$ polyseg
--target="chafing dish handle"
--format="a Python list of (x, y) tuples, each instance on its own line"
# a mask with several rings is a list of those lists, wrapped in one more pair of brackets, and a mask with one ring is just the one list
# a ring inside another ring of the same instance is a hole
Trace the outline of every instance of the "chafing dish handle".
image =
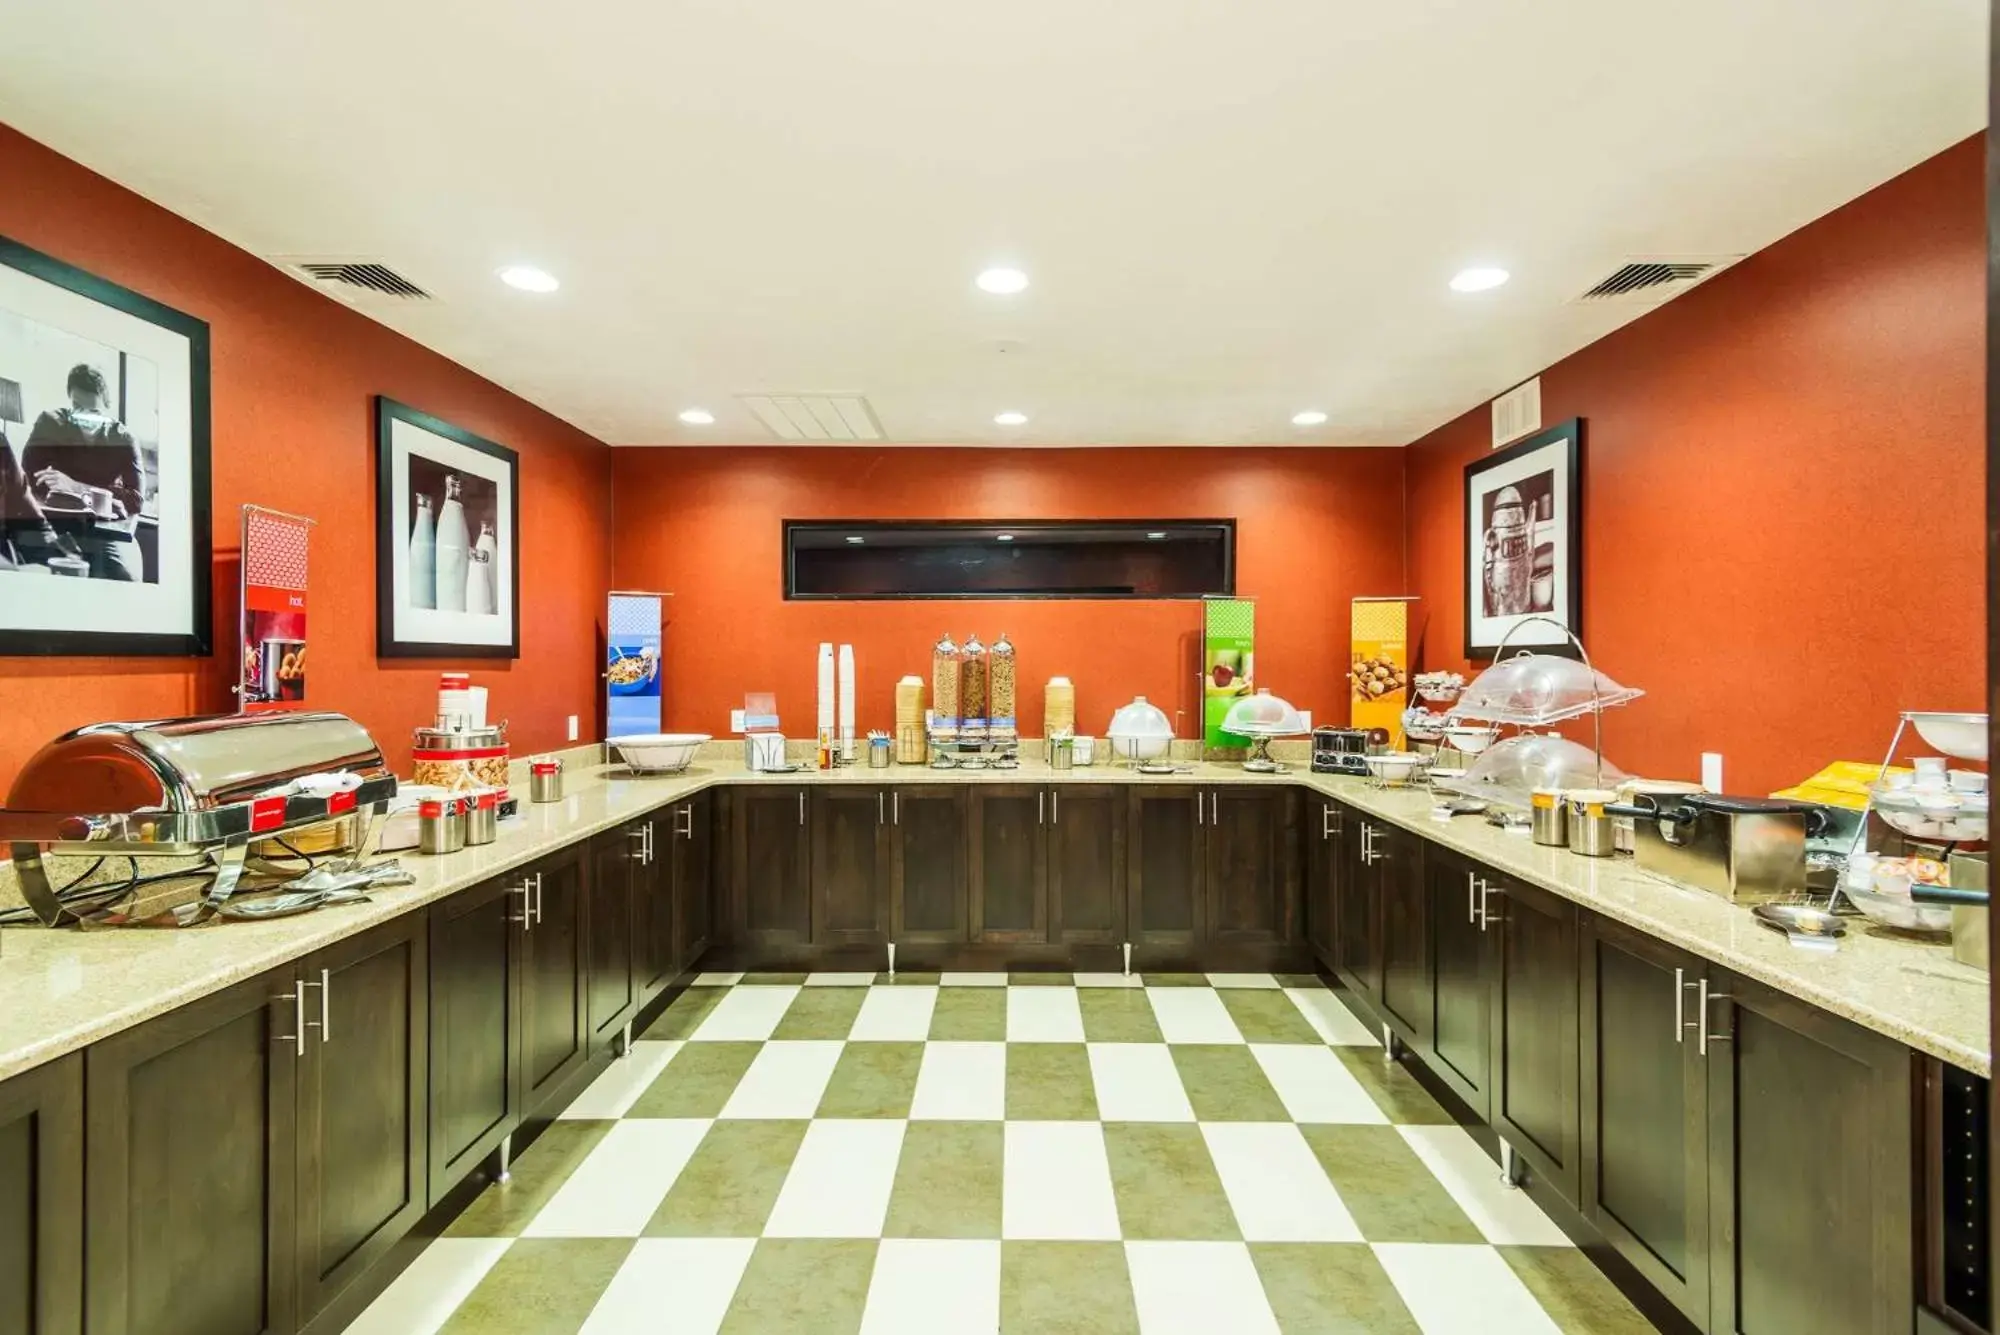
[(1989, 905), (1989, 891), (1981, 889), (1967, 889), (1941, 886), (1913, 885), (1909, 891), (1912, 902), (1924, 904), (1959, 905), (1984, 907)]

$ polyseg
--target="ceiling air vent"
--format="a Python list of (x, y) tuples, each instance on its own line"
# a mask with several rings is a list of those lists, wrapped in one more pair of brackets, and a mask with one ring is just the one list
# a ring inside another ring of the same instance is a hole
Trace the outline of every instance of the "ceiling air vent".
[(884, 432), (865, 398), (857, 394), (745, 394), (737, 397), (781, 441), (830, 441), (881, 440)]
[(403, 302), (425, 302), (435, 300), (431, 293), (380, 261), (361, 259), (306, 259), (287, 257), (275, 260), (278, 264), (339, 299), (351, 302), (387, 299)]
[(1658, 304), (1680, 294), (1739, 257), (1732, 256), (1700, 259), (1646, 259), (1626, 262), (1576, 299), (1580, 302), (1591, 303), (1617, 301), (1639, 304)]

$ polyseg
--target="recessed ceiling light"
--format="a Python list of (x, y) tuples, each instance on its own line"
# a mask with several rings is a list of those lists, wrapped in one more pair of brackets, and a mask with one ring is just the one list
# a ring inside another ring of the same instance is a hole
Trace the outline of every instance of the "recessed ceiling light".
[(520, 290), (536, 293), (549, 293), (558, 289), (559, 283), (555, 277), (543, 270), (530, 266), (510, 266), (500, 270), (498, 275), (505, 284)]
[(1014, 536), (1010, 533), (1001, 533), (996, 535), (996, 541), (1003, 542), (1010, 542), (1014, 540)]
[(1324, 411), (1316, 410), (1306, 410), (1294, 414), (1291, 420), (1295, 426), (1306, 427), (1322, 425), (1328, 420), (1328, 415)]
[(1019, 269), (1003, 267), (985, 269), (976, 277), (976, 284), (981, 290), (998, 295), (1013, 295), (1023, 291), (1030, 285), (1027, 275)]
[(862, 535), (847, 535), (845, 541), (850, 544), (862, 544), (865, 540)]
[(1507, 282), (1510, 276), (1507, 270), (1495, 267), (1473, 267), (1462, 270), (1452, 277), (1449, 284), (1452, 290), (1465, 293), (1484, 291), (1495, 288)]
[(1019, 426), (1027, 423), (1028, 419), (1026, 414), (1016, 411), (1004, 411), (995, 415), (994, 422), (999, 425), (1006, 426)]
[(679, 420), (686, 424), (700, 426), (712, 425), (715, 420), (714, 415), (710, 411), (700, 408), (690, 408), (679, 412)]
[(1164, 540), (1168, 535), (1162, 531), (1148, 532), (1146, 536), (1150, 540)]

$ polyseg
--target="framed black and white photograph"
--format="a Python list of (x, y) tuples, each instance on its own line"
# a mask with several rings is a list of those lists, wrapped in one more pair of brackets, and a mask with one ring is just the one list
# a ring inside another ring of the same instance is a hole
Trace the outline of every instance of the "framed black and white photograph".
[(377, 397), (377, 574), (378, 654), (385, 657), (518, 657), (518, 456), (514, 451), (385, 397)]
[(0, 654), (205, 655), (211, 651), (211, 585), (209, 335), (207, 323), (22, 245), (0, 237)]
[(1556, 627), (1537, 621), (1508, 634), (1527, 617), (1547, 617), (1581, 635), (1581, 419), (1570, 419), (1466, 466), (1465, 472), (1465, 657), (1492, 658), (1505, 638), (1510, 651), (1517, 647), (1569, 654), (1569, 642)]

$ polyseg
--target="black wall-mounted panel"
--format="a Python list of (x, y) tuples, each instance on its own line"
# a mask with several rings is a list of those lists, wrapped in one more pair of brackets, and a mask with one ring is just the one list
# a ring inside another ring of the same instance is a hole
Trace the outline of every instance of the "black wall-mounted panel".
[(1097, 599), (1189, 599), (1235, 593), (1235, 524), (1234, 520), (976, 521), (855, 521), (786, 521), (782, 532), (786, 598), (828, 600), (1070, 598)]

